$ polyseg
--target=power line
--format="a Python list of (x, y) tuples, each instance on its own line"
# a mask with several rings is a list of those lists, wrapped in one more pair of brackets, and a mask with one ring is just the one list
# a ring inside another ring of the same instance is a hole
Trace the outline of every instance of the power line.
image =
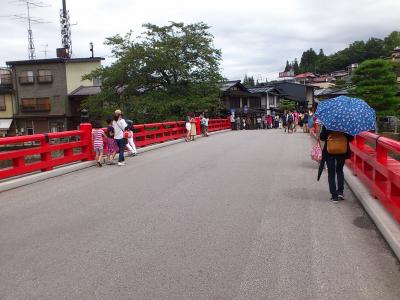
[(28, 59), (35, 59), (36, 57), (35, 50), (34, 41), (33, 37), (32, 24), (36, 24), (51, 23), (48, 21), (40, 18), (32, 17), (31, 14), (31, 9), (36, 8), (41, 8), (51, 6), (41, 1), (29, 0), (16, 0), (9, 3), (14, 3), (26, 6), (27, 11), (27, 15), (19, 14), (13, 14), (6, 16), (0, 16), (1, 17), (5, 17), (15, 19), (21, 21), (27, 21), (28, 29)]

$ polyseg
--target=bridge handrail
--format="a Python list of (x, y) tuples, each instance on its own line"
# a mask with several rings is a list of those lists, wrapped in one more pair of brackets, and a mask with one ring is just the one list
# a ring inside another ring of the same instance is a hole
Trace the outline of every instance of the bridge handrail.
[[(0, 145), (6, 147), (5, 151), (0, 151), (0, 161), (3, 165), (0, 169), (0, 180), (37, 171), (47, 171), (51, 170), (55, 167), (76, 162), (94, 160), (92, 136), (92, 126), (88, 123), (80, 124), (80, 129), (78, 130), (11, 137), (0, 138)], [(138, 148), (147, 146), (158, 143), (163, 143), (168, 141), (180, 139), (186, 136), (185, 121), (173, 121), (171, 122), (155, 123), (134, 125), (134, 135), (135, 143)], [(209, 131), (214, 131), (230, 129), (230, 123), (228, 118), (226, 119), (213, 119), (209, 120)], [(200, 119), (196, 118), (197, 135), (200, 135)], [(7, 150), (7, 147), (17, 147), (20, 146), (24, 147), (23, 149), (11, 150)], [(51, 156), (53, 152), (62, 152), (62, 156), (55, 157)], [(37, 161), (29, 163), (29, 159), (34, 156)]]
[[(357, 176), (368, 189), (373, 197), (377, 198), (397, 222), (400, 223), (400, 162), (396, 157), (400, 157), (400, 142), (371, 132), (364, 132), (354, 137), (356, 138), (350, 143), (351, 157), (346, 163), (352, 171), (353, 175)], [(312, 135), (317, 136), (318, 131), (313, 130)]]

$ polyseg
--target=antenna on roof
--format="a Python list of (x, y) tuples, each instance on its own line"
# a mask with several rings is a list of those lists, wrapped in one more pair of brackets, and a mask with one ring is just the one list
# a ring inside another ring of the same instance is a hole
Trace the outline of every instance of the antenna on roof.
[[(60, 15), (61, 35), (62, 49), (64, 49), (63, 57), (66, 58), (71, 58), (72, 54), (72, 45), (71, 32), (71, 28), (69, 12), (66, 7), (66, 0), (62, 0), (62, 8), (60, 11)], [(71, 25), (75, 25), (77, 24), (73, 24)]]
[(26, 4), (27, 11), (27, 15), (17, 14), (10, 15), (6, 16), (0, 16), (2, 17), (6, 17), (16, 19), (22, 21), (28, 21), (28, 58), (30, 59), (34, 59), (36, 58), (34, 42), (33, 38), (33, 34), (31, 25), (33, 24), (37, 24), (50, 23), (50, 22), (40, 18), (32, 17), (30, 13), (31, 9), (34, 8), (39, 8), (51, 6), (41, 1), (31, 0), (17, 0), (10, 3), (16, 3), (21, 4), (25, 6)]
[(45, 60), (47, 58), (47, 54), (48, 52), (47, 47), (48, 49), (48, 44), (44, 44), (40, 46), (45, 47), (43, 48), (45, 49), (40, 51), (44, 53)]

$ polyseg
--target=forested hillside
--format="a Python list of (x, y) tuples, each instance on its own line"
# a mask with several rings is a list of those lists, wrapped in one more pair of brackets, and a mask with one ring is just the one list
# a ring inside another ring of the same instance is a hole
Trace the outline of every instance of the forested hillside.
[(322, 48), (317, 54), (313, 48), (311, 48), (303, 52), (299, 65), (296, 58), (293, 62), (286, 61), (285, 71), (293, 69), (295, 74), (307, 72), (313, 72), (321, 74), (333, 72), (332, 71), (344, 69), (353, 63), (360, 63), (365, 60), (369, 59), (382, 58), (389, 56), (391, 52), (396, 47), (400, 46), (400, 31), (394, 31), (383, 39), (375, 38), (371, 38), (366, 41), (356, 41), (350, 44), (348, 47), (333, 54), (327, 55), (326, 56)]

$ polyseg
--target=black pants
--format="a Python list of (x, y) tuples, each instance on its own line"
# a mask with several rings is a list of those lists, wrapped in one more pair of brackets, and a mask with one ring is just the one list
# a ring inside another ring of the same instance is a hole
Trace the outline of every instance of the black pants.
[[(338, 194), (343, 195), (344, 187), (344, 176), (343, 169), (345, 162), (345, 157), (341, 155), (339, 156), (328, 156), (326, 161), (328, 169), (328, 179), (330, 192), (333, 198), (337, 198)], [(337, 188), (336, 185), (336, 176), (337, 178)]]
[(122, 162), (126, 159), (124, 159), (124, 154), (126, 143), (126, 139), (124, 138), (120, 139), (116, 139), (119, 149), (119, 155), (118, 162)]

